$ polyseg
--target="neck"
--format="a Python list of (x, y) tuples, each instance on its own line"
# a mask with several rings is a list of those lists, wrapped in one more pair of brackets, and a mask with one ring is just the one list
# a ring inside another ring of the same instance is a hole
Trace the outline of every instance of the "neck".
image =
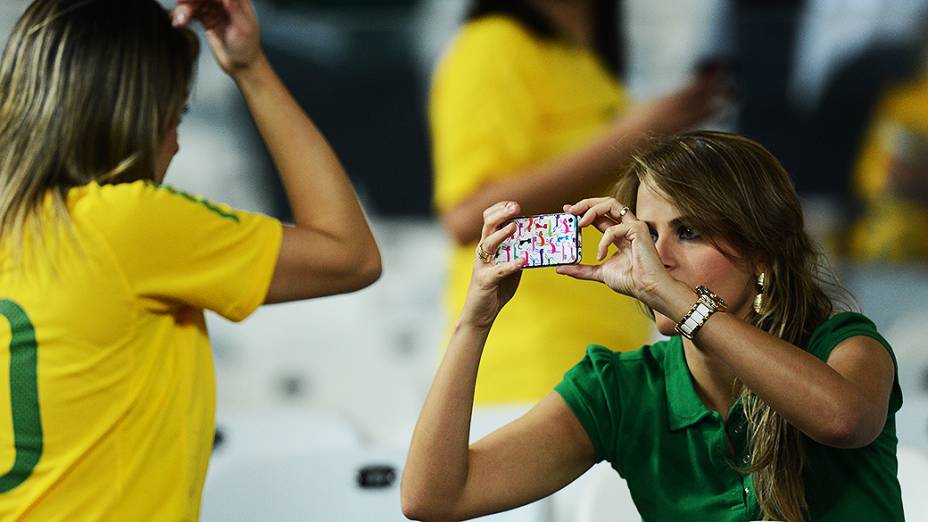
[(706, 407), (719, 413), (723, 419), (727, 419), (729, 409), (734, 401), (735, 397), (733, 386), (736, 376), (726, 364), (700, 350), (687, 339), (683, 339), (683, 347), (687, 365), (693, 378), (695, 388)]
[(541, 12), (552, 25), (561, 37), (577, 45), (588, 48), (593, 48), (593, 33), (592, 4), (590, 0), (531, 0), (532, 5)]

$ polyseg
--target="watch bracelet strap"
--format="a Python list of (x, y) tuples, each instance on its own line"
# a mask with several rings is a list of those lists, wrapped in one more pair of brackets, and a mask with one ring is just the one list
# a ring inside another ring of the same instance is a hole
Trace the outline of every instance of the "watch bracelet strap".
[(675, 326), (675, 330), (683, 336), (691, 340), (709, 317), (715, 312), (726, 309), (724, 301), (718, 298), (718, 302), (712, 298), (713, 294), (703, 287), (698, 287), (696, 290), (698, 298), (691, 308)]

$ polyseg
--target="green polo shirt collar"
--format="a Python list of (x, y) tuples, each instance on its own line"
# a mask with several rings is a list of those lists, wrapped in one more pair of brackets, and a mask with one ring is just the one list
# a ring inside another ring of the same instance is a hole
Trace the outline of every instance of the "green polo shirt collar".
[(669, 339), (669, 347), (664, 367), (666, 400), (670, 430), (677, 431), (692, 426), (711, 414), (710, 410), (706, 408), (701, 399), (696, 392), (689, 369), (686, 363), (681, 337), (676, 336)]

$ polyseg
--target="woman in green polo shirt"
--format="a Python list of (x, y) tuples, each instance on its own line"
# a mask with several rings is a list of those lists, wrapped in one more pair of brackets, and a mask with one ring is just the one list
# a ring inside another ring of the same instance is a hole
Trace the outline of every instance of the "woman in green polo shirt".
[[(404, 513), (416, 519), (461, 519), (505, 510), (537, 500), (565, 486), (600, 460), (608, 460), (625, 481), (644, 520), (740, 521), (762, 518), (794, 521), (903, 520), (901, 496), (897, 477), (895, 414), (902, 402), (892, 350), (866, 316), (841, 310), (850, 297), (838, 286), (805, 233), (799, 201), (784, 169), (761, 145), (740, 136), (699, 131), (657, 141), (650, 150), (636, 156), (611, 197), (588, 199), (564, 208), (604, 234), (597, 253), (603, 264), (558, 267), (561, 274), (606, 285), (618, 293), (637, 298), (655, 319), (658, 330), (670, 338), (624, 354), (591, 344), (584, 359), (569, 371), (556, 389), (524, 416), (468, 447), (468, 435), (475, 379), (486, 336), (504, 304), (516, 294), (521, 266), (518, 261), (494, 266), (476, 258), (468, 297), (414, 433), (401, 488)], [(517, 202), (502, 202), (486, 210), (480, 247), (491, 253), (512, 230), (503, 223), (520, 212)]]

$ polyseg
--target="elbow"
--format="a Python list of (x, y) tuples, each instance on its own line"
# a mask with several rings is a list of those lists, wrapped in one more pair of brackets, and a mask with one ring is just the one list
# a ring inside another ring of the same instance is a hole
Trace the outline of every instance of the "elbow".
[(378, 281), (381, 276), (383, 271), (381, 254), (375, 242), (371, 247), (367, 255), (364, 256), (363, 262), (359, 264), (358, 273), (357, 274), (361, 284), (360, 289), (369, 286)]
[(403, 515), (409, 520), (420, 521), (424, 521), (431, 520), (429, 513), (426, 507), (420, 504), (418, 504), (404, 496), (401, 500), (401, 507)]
[[(332, 282), (331, 291), (322, 295), (337, 294), (346, 294), (356, 292), (368, 287), (380, 279), (382, 272), (382, 264), (380, 254), (375, 245), (374, 247), (359, 254), (353, 254), (346, 256), (338, 262), (339, 270), (331, 270), (326, 274)], [(352, 252), (359, 252), (361, 249), (356, 249)]]
[(437, 521), (462, 520), (469, 517), (461, 514), (456, 508), (458, 496), (442, 486), (441, 481), (436, 477), (417, 470), (415, 465), (410, 466), (408, 461), (400, 483), (400, 502), (403, 515), (408, 519), (426, 522)]
[(409, 488), (401, 486), (401, 507), (403, 515), (410, 520), (423, 521), (423, 522), (445, 520), (450, 520), (448, 514), (441, 511), (440, 507), (429, 503), (425, 493), (410, 493)]
[(861, 408), (856, 411), (848, 411), (833, 415), (825, 431), (817, 441), (824, 445), (842, 449), (853, 449), (865, 447), (873, 442), (881, 432), (883, 426), (877, 426), (875, 422), (870, 422), (864, 414)]
[(349, 282), (345, 291), (352, 292), (360, 290), (369, 286), (378, 281), (382, 274), (382, 260), (380, 252), (375, 242), (372, 240), (370, 245), (360, 249), (361, 254), (355, 256), (350, 272)]
[(402, 513), (407, 519), (424, 522), (435, 522), (453, 520), (460, 520), (439, 509), (434, 506), (430, 506), (426, 504), (419, 504), (407, 501), (404, 497), (401, 502)]
[(430, 520), (431, 510), (426, 501), (427, 497), (425, 492), (415, 486), (415, 480), (411, 480), (408, 475), (411, 472), (408, 461), (407, 466), (404, 470), (400, 485), (400, 500), (402, 513), (407, 519), (421, 521)]

